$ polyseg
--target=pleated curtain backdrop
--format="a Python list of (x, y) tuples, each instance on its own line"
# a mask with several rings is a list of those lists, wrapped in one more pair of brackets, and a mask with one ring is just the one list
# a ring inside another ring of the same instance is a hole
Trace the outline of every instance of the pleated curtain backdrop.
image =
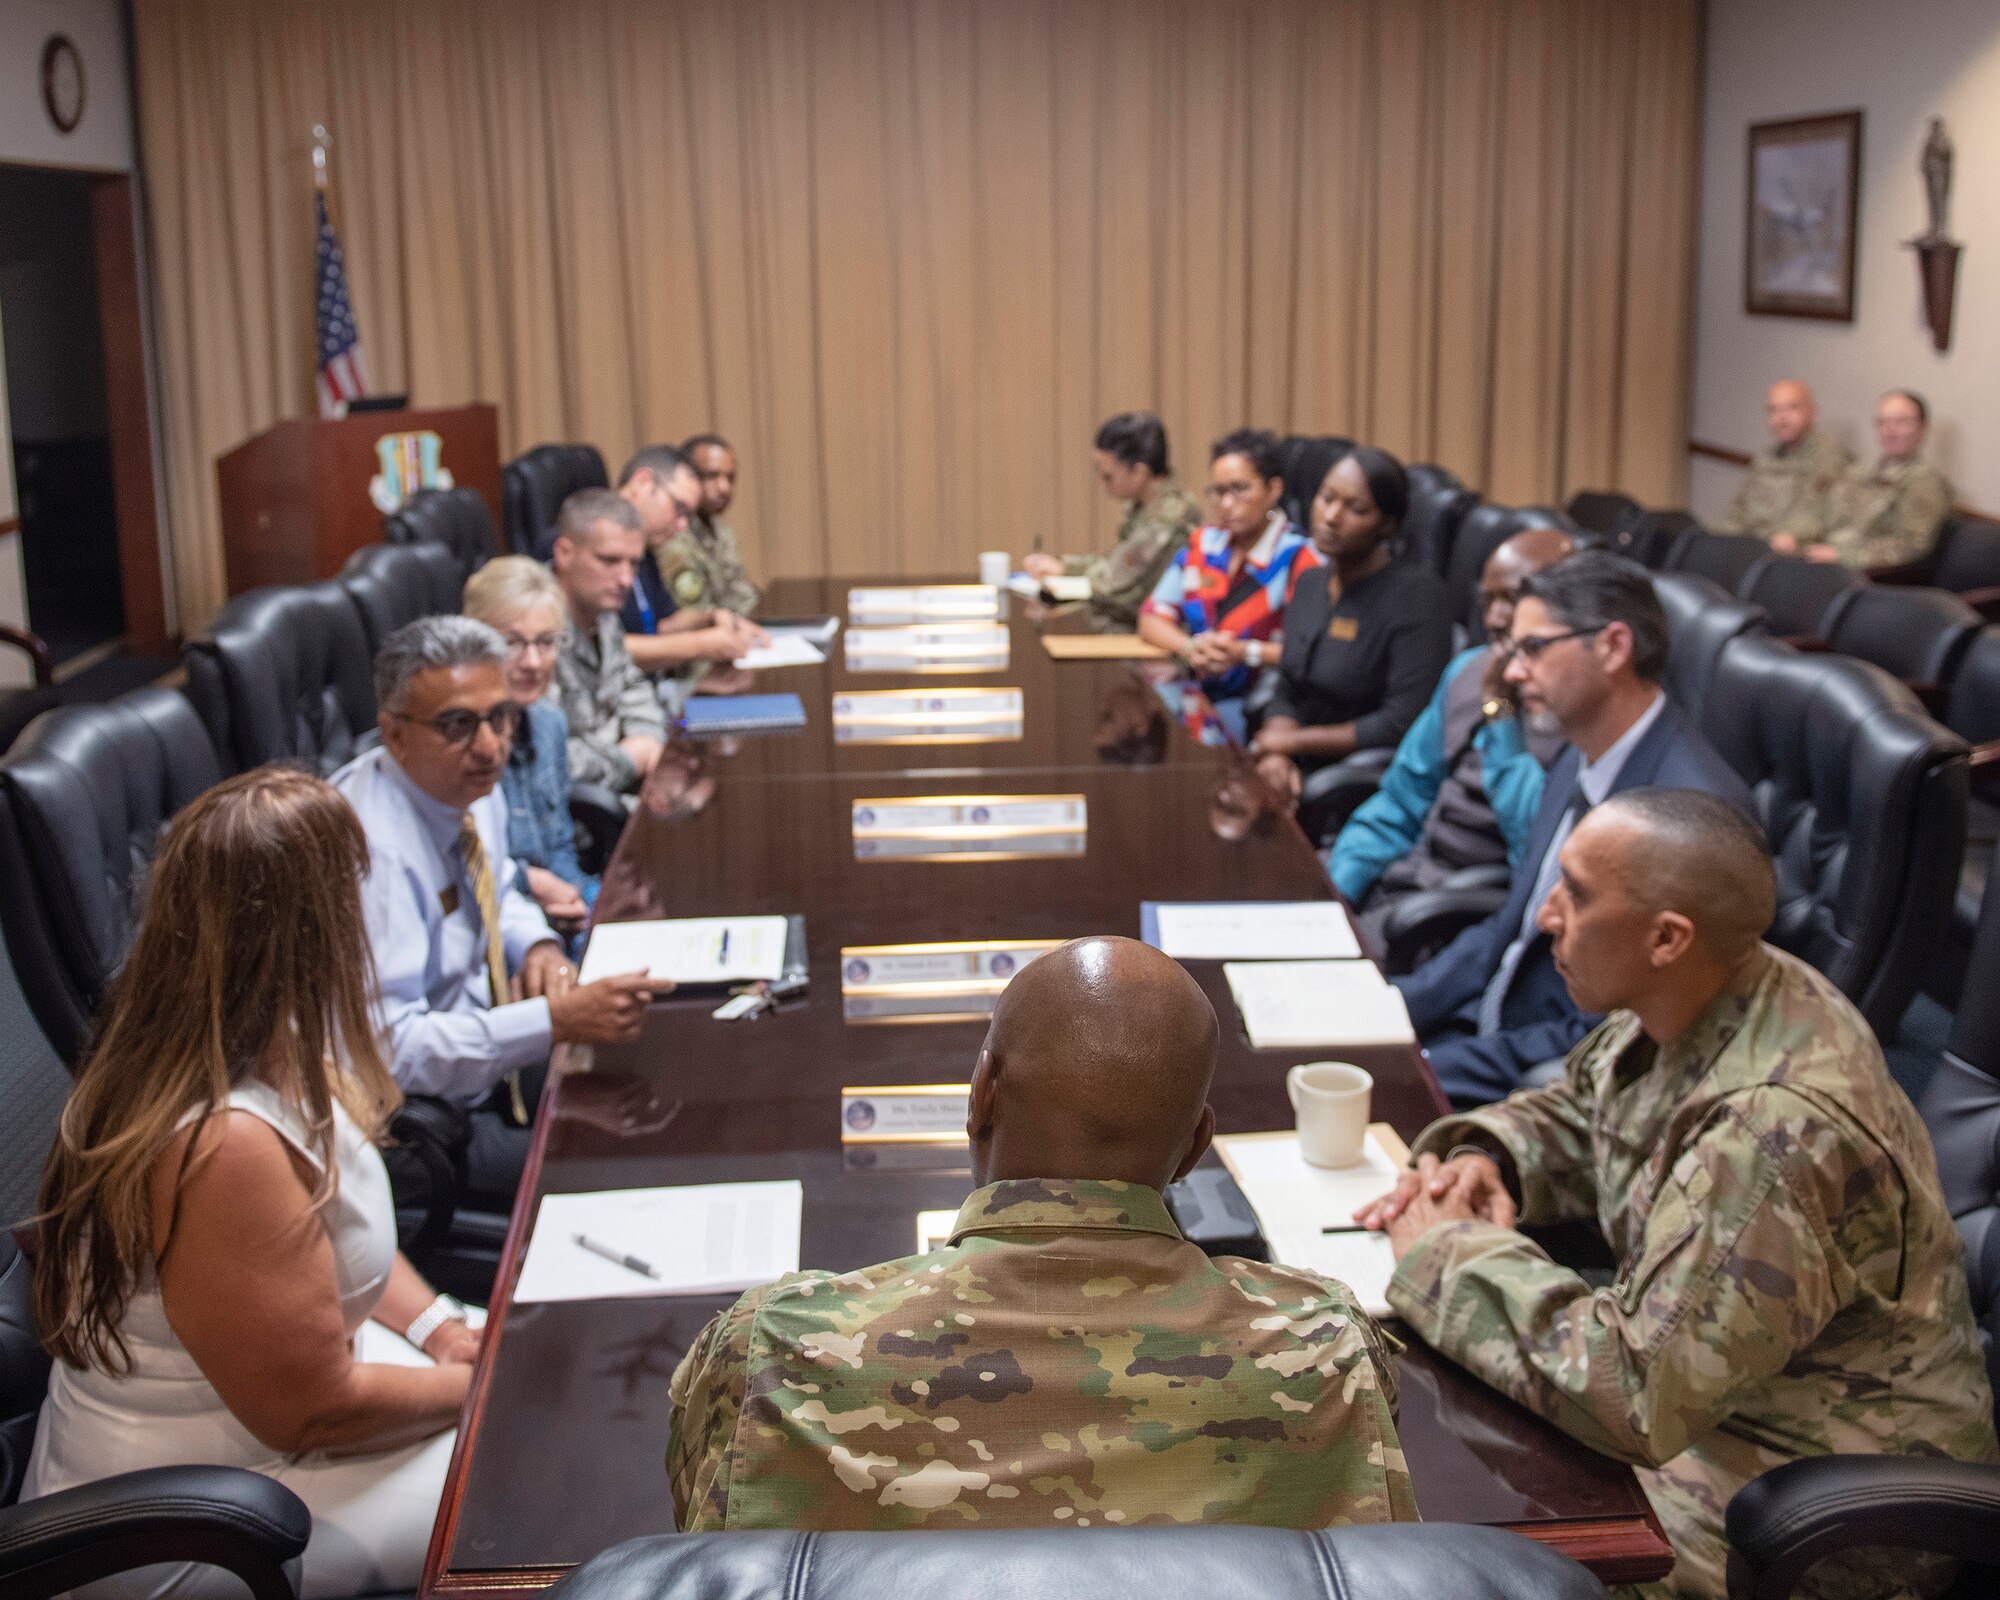
[(134, 10), (143, 149), (157, 264), (169, 499), (182, 627), (197, 628), (223, 596), (213, 460), (278, 418), (312, 413), (313, 333), (309, 127), (332, 131), (336, 216), (374, 385), (426, 404), (497, 403), (504, 454), (550, 439), (595, 442), (614, 468), (634, 445), (714, 426), (735, 438), (744, 470), (736, 523), (759, 574), (967, 571), (977, 550), (1103, 546), (1116, 522), (1091, 473), (1088, 436), (1105, 414), (1141, 406), (1164, 415), (1184, 474), (1201, 477), (1209, 438), (1239, 423), (1349, 435), (1449, 467), (1493, 497), (1521, 504), (1612, 485), (1667, 504), (1682, 493), (1698, 125), (1698, 0), (679, 0), (138, 0)]

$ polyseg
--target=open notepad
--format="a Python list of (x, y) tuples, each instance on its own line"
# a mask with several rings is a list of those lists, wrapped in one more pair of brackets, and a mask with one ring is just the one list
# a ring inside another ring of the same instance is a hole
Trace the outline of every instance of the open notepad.
[(1223, 970), (1252, 1046), (1258, 1048), (1305, 1048), (1413, 1044), (1415, 1037), (1401, 993), (1384, 980), (1374, 964), (1364, 960), (1226, 962)]
[(680, 986), (712, 985), (755, 980), (775, 980), (783, 974), (789, 919), (774, 915), (637, 921), (600, 923), (593, 928), (578, 976), (579, 983), (640, 970)]
[(1275, 1263), (1311, 1270), (1348, 1284), (1365, 1312), (1377, 1317), (1388, 1314), (1387, 1287), (1394, 1270), (1394, 1254), (1385, 1233), (1322, 1233), (1323, 1227), (1350, 1225), (1355, 1209), (1391, 1189), (1408, 1158), (1406, 1147), (1389, 1126), (1371, 1124), (1361, 1164), (1343, 1169), (1316, 1168), (1303, 1161), (1295, 1131), (1216, 1136), (1215, 1148), (1255, 1211)]
[(514, 1298), (517, 1303), (736, 1292), (763, 1284), (798, 1268), (803, 1189), (796, 1180), (551, 1194), (542, 1199)]

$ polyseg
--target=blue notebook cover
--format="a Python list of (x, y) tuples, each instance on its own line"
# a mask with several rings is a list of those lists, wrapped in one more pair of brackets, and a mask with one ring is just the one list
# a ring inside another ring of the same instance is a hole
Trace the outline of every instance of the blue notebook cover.
[(801, 697), (791, 692), (765, 695), (722, 696), (696, 696), (686, 701), (681, 725), (692, 735), (755, 731), (777, 731), (801, 728), (807, 724)]

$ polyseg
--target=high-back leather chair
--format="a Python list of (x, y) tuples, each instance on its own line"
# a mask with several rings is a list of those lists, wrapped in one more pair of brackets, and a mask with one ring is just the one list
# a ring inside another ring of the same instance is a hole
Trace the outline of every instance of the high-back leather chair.
[(1927, 583), (1960, 595), (1991, 618), (2000, 607), (2000, 521), (1970, 514), (1955, 514), (1946, 520), (1929, 566)]
[(1873, 663), (1912, 686), (1920, 695), (1933, 694), (1942, 709), (1946, 689), (1982, 626), (1980, 615), (1958, 597), (1941, 589), (1863, 585), (1843, 595), (1826, 620), (1822, 636), (1834, 651)]
[(383, 541), (390, 544), (441, 543), (457, 557), (463, 580), (495, 554), (495, 537), (488, 505), (477, 492), (463, 487), (445, 490), (422, 490), (384, 520)]
[(253, 1600), (295, 1600), (296, 1586), (288, 1567), (305, 1549), (312, 1527), (309, 1511), (293, 1492), (261, 1474), (235, 1468), (197, 1465), (149, 1469), (122, 1474), (20, 1504), (18, 1500), (51, 1367), (36, 1338), (30, 1265), (7, 1233), (0, 1233), (0, 1593), (12, 1600), (42, 1600), (101, 1579), (164, 1561), (193, 1561), (218, 1567), (240, 1578)]
[(226, 604), (205, 634), (188, 645), (185, 656), (188, 692), (209, 731), (226, 772), (239, 772), (275, 760), (300, 761), (326, 776), (356, 754), (357, 744), (375, 725), (371, 651), (360, 611), (341, 582), (330, 580), (311, 585), (253, 590)]
[(1583, 1567), (1543, 1545), (1500, 1529), (1437, 1522), (1351, 1526), (1309, 1531), (1233, 1526), (814, 1533), (754, 1531), (659, 1536), (629, 1540), (584, 1563), (549, 1591), (551, 1600), (849, 1600), (863, 1595), (893, 1600), (1151, 1600), (1166, 1589), (1207, 1600), (1582, 1600), (1599, 1600), (1604, 1590)]
[(1584, 490), (1573, 495), (1565, 509), (1570, 520), (1584, 531), (1609, 542), (1621, 531), (1635, 527), (1645, 514), (1643, 508), (1629, 496), (1617, 492)]
[(1768, 548), (1762, 541), (1745, 537), (1713, 534), (1696, 525), (1683, 530), (1660, 564), (1667, 570), (1692, 572), (1708, 578), (1732, 594), (1740, 594), (1742, 583), (1752, 567), (1769, 556)]
[(1792, 556), (1769, 555), (1750, 566), (1735, 592), (1742, 599), (1765, 609), (1770, 633), (1785, 638), (1825, 639), (1830, 612), (1864, 584), (1859, 575), (1838, 564), (1815, 562)]
[(1670, 643), (1663, 685), (1672, 701), (1698, 719), (1717, 658), (1731, 639), (1766, 630), (1766, 618), (1762, 608), (1734, 598), (1710, 581), (1691, 573), (1656, 573), (1653, 578), (1653, 588), (1669, 621)]
[(598, 449), (586, 444), (542, 444), (507, 463), (502, 470), (502, 527), (510, 552), (535, 555), (545, 531), (554, 527), (563, 500), (576, 489), (609, 487), (605, 463)]
[(1402, 538), (1406, 556), (1426, 563), (1440, 575), (1444, 574), (1459, 523), (1479, 498), (1447, 470), (1434, 464), (1419, 463), (1406, 468), (1410, 503), (1403, 523)]
[(1820, 969), (1861, 1009), (1878, 1033), (1890, 1036), (1918, 985), (1950, 914), (1965, 841), (1968, 749), (1962, 740), (1931, 720), (1908, 689), (1877, 667), (1838, 656), (1801, 654), (1779, 641), (1750, 635), (1730, 640), (1717, 659), (1698, 721), (1705, 736), (1750, 785), (1766, 839), (1778, 863), (1781, 905), (1770, 938)]
[(1308, 531), (1311, 504), (1326, 473), (1336, 460), (1353, 449), (1353, 441), (1339, 436), (1308, 436), (1290, 435), (1281, 440), (1279, 455), (1281, 476), (1284, 484), (1284, 503), (1288, 516), (1303, 530)]
[(148, 873), (162, 827), (175, 813), (220, 779), (219, 762), (207, 732), (187, 700), (178, 692), (151, 685), (108, 703), (57, 708), (36, 719), (0, 764), (0, 916), (13, 966), (31, 1010), (58, 1056), (72, 1064), (79, 1059), (99, 1002), (125, 957), (142, 911)]
[(2000, 626), (1986, 625), (1974, 636), (1953, 670), (1943, 723), (1973, 746), (1967, 844), (1949, 933), (1924, 988), (1948, 1010), (1956, 1009), (1964, 992), (1976, 928), (1992, 873), (1996, 839), (2000, 839)]
[(445, 546), (434, 544), (368, 546), (352, 554), (337, 579), (360, 614), (371, 659), (384, 640), (399, 627), (424, 616), (456, 613), (460, 608), (463, 584), (458, 561)]
[(1646, 510), (1636, 522), (1615, 531), (1606, 542), (1609, 549), (1651, 569), (1666, 569), (1670, 556), (1682, 539), (1699, 530), (1699, 524), (1684, 509)]
[(1512, 508), (1483, 502), (1468, 510), (1459, 524), (1444, 573), (1446, 587), (1451, 599), (1453, 617), (1463, 625), (1470, 640), (1483, 639), (1483, 604), (1479, 586), (1483, 567), (1496, 548), (1512, 535), (1530, 528), (1561, 526), (1556, 517), (1542, 508)]

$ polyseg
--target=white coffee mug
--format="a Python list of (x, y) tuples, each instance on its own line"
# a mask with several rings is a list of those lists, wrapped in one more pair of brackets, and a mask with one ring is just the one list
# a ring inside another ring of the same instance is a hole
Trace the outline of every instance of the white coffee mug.
[(1011, 555), (1004, 551), (986, 551), (979, 555), (979, 582), (996, 587), (1004, 587), (1008, 582), (1011, 571)]
[(1301, 1156), (1308, 1164), (1334, 1168), (1355, 1166), (1363, 1160), (1370, 1110), (1372, 1076), (1361, 1068), (1347, 1063), (1319, 1062), (1292, 1066), (1286, 1077), (1287, 1092), (1295, 1111)]

